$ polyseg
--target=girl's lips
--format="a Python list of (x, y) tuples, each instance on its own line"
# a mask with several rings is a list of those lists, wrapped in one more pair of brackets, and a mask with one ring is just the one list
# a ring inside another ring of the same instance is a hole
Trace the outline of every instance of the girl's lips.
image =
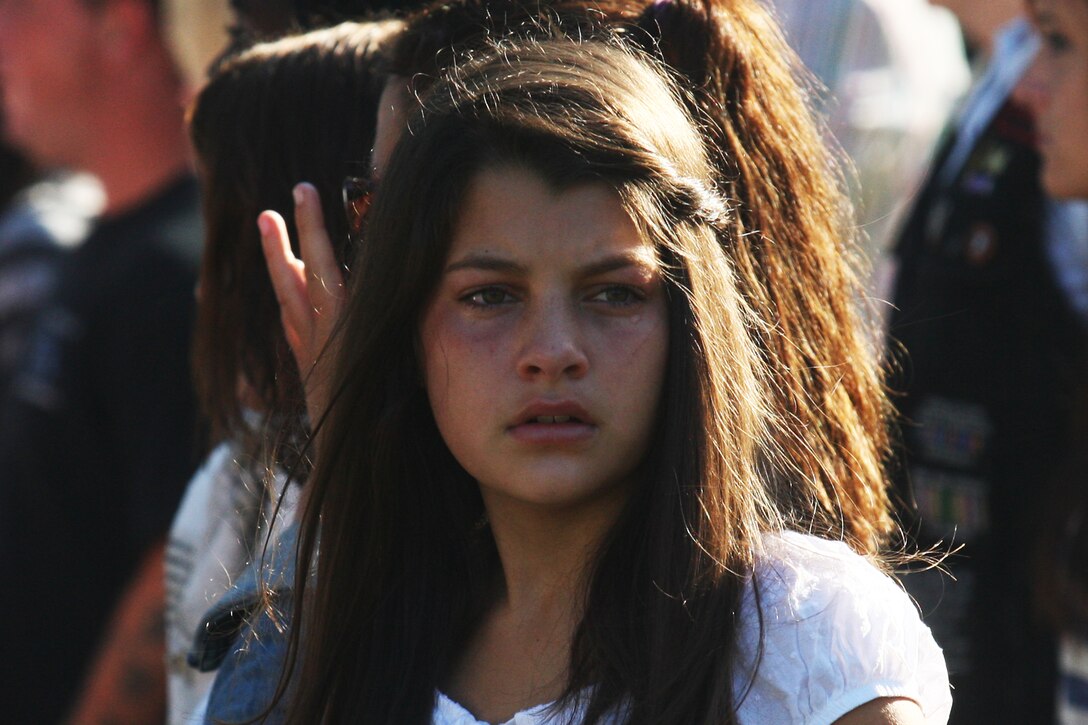
[(584, 443), (596, 435), (597, 426), (591, 416), (581, 404), (573, 400), (559, 400), (535, 399), (524, 406), (514, 418), (514, 422), (506, 431), (517, 442), (533, 445), (558, 446)]
[(536, 399), (525, 405), (514, 417), (512, 427), (535, 424), (550, 425), (560, 425), (570, 423), (593, 425), (594, 421), (584, 407), (575, 400), (558, 400)]
[(596, 434), (597, 427), (592, 424), (572, 419), (563, 422), (540, 422), (536, 420), (531, 420), (514, 425), (507, 429), (508, 434), (515, 440), (521, 443), (536, 445), (567, 445), (581, 443), (588, 441)]

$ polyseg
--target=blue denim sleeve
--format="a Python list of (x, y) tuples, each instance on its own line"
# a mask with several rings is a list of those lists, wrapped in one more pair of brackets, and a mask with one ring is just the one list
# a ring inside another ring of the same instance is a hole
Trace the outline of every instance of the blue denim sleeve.
[[(281, 723), (285, 721), (284, 698), (269, 710), (282, 674), (287, 651), (288, 632), (277, 627), (268, 614), (262, 611), (254, 620), (244, 626), (234, 648), (225, 657), (220, 666), (208, 700), (205, 721), (207, 725), (250, 722), (264, 715), (258, 722), (267, 723)], [(290, 612), (290, 605), (286, 603), (285, 610)]]
[[(209, 610), (197, 634), (189, 659), (192, 666), (205, 671), (218, 670), (206, 704), (205, 723), (211, 725), (252, 722), (281, 723), (285, 720), (286, 697), (270, 709), (283, 672), (290, 634), (290, 618), (293, 608), (294, 549), (298, 530), (293, 525), (284, 532), (279, 551), (286, 553), (277, 561), (266, 561), (255, 565), (239, 578), (234, 588)], [(273, 593), (273, 604), (278, 612), (276, 620), (265, 609), (261, 591), (266, 585)]]

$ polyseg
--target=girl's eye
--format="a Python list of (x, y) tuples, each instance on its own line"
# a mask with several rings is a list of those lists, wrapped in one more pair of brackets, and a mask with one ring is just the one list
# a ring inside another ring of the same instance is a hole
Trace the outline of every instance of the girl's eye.
[(590, 301), (595, 302), (603, 302), (610, 305), (620, 306), (633, 304), (642, 300), (644, 296), (636, 290), (629, 287), (616, 285), (604, 288), (594, 294), (590, 297)]
[(463, 299), (469, 305), (482, 308), (488, 308), (510, 303), (514, 298), (504, 289), (497, 287), (488, 287), (477, 290), (466, 295)]
[(1066, 51), (1070, 45), (1070, 40), (1068, 36), (1061, 32), (1056, 30), (1051, 30), (1043, 34), (1043, 42), (1049, 51), (1056, 54)]

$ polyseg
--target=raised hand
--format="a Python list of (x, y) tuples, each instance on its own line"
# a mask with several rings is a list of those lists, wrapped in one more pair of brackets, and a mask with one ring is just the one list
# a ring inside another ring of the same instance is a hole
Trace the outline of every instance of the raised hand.
[(311, 422), (316, 424), (325, 412), (329, 394), (329, 375), (332, 356), (327, 348), (342, 309), (344, 298), (343, 276), (338, 266), (325, 225), (318, 193), (310, 183), (300, 183), (294, 188), (295, 216), (299, 234), (299, 257), (294, 256), (285, 222), (281, 215), (273, 211), (262, 212), (258, 219), (263, 252), (279, 306), (285, 335), (294, 355), (305, 389), (307, 409)]

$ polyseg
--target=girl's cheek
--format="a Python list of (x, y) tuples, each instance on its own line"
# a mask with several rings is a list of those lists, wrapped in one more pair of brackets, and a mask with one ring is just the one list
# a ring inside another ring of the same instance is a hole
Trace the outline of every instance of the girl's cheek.
[(593, 335), (608, 340), (610, 345), (630, 350), (639, 350), (648, 344), (660, 344), (663, 332), (667, 332), (667, 315), (663, 304), (655, 304), (630, 315), (613, 317), (599, 316), (592, 318), (591, 326)]
[(490, 348), (497, 348), (504, 339), (508, 339), (514, 332), (515, 322), (512, 315), (508, 314), (485, 318), (474, 316), (470, 313), (460, 313), (454, 312), (450, 317), (447, 324), (447, 334), (460, 345), (468, 347), (483, 346)]
[[(427, 327), (428, 331), (435, 342), (445, 349), (447, 354), (453, 356), (468, 355), (471, 362), (474, 356), (493, 356), (501, 350), (504, 342), (512, 337), (514, 324), (513, 315), (508, 314), (482, 317), (456, 303), (442, 305), (432, 311)], [(485, 358), (477, 357), (478, 362), (484, 362)]]

